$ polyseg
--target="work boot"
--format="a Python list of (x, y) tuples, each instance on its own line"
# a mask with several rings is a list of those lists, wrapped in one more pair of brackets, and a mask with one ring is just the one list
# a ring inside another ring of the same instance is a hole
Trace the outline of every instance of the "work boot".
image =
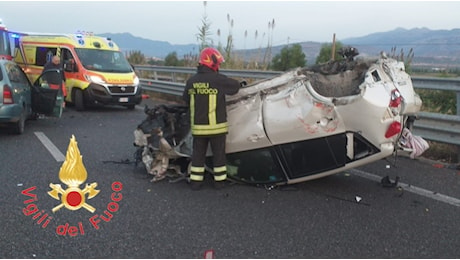
[(202, 181), (195, 181), (191, 180), (190, 183), (190, 185), (191, 189), (195, 191), (200, 190), (203, 185)]

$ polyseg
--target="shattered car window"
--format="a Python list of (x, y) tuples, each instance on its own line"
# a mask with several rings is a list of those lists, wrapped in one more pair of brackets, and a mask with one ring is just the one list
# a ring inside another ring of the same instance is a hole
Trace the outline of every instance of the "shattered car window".
[(247, 183), (272, 183), (284, 181), (285, 177), (281, 169), (276, 155), (273, 149), (260, 149), (258, 150), (248, 151), (230, 154), (227, 155), (227, 173), (229, 177)]

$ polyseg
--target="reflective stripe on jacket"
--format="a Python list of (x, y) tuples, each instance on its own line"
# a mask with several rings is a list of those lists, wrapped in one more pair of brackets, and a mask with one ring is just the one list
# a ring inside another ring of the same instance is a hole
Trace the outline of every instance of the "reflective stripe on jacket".
[(183, 99), (190, 106), (191, 126), (193, 135), (206, 136), (225, 134), (228, 132), (228, 128), (226, 108), (226, 102), (225, 95), (232, 95), (237, 93), (240, 87), (239, 82), (224, 75), (214, 71), (207, 67), (203, 66), (199, 66), (196, 74), (191, 77), (187, 82), (183, 94)]

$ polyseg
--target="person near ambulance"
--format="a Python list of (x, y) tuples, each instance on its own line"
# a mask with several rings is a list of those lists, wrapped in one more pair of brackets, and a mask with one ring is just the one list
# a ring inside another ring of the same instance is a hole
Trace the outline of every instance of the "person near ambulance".
[(187, 80), (183, 95), (183, 99), (188, 105), (190, 110), (191, 128), (193, 139), (192, 163), (191, 167), (190, 180), (192, 190), (197, 190), (201, 188), (204, 180), (205, 170), (205, 161), (208, 144), (210, 144), (213, 156), (214, 185), (218, 190), (224, 186), (227, 176), (225, 147), (228, 128), (226, 105), (226, 95), (234, 95), (239, 91), (240, 83), (236, 80), (219, 73), (219, 68), (224, 59), (220, 52), (217, 49), (208, 47), (201, 51), (199, 62), (197, 69), (197, 73)]
[(49, 86), (53, 89), (59, 89), (59, 87), (62, 83), (62, 88), (64, 99), (64, 101), (67, 94), (67, 93), (65, 85), (65, 77), (63, 68), (60, 61), (60, 57), (56, 55), (54, 55), (50, 61), (45, 64), (42, 73), (48, 70), (53, 69), (57, 69), (62, 73), (56, 74), (52, 74), (48, 75), (47, 80)]

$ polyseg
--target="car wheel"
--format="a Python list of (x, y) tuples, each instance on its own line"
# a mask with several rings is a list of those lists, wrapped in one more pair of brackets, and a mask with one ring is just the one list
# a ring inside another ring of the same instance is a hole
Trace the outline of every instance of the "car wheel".
[(25, 113), (27, 113), (23, 110), (18, 121), (17, 122), (13, 124), (12, 129), (11, 129), (13, 134), (23, 134), (25, 129), (25, 125), (26, 117)]
[(83, 92), (81, 90), (77, 89), (76, 89), (74, 93), (74, 99), (75, 107), (77, 111), (81, 111), (85, 110), (85, 105), (84, 101)]

